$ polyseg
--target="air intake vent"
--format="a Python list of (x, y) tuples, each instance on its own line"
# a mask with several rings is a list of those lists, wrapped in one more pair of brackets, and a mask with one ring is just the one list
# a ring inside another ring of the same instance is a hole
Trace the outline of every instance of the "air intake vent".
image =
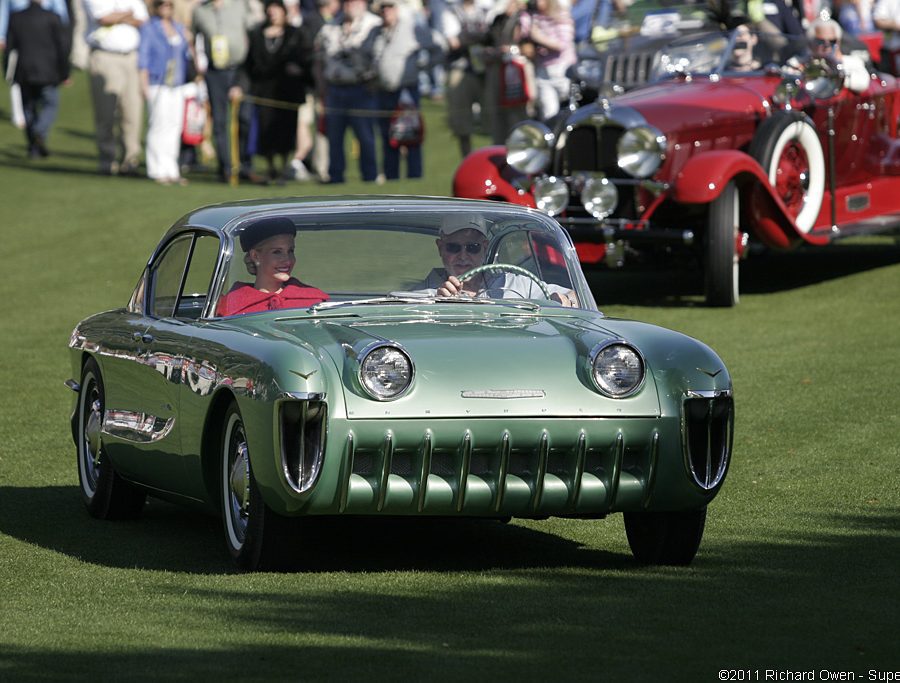
[(696, 484), (705, 490), (713, 489), (722, 481), (727, 469), (732, 449), (734, 413), (733, 400), (732, 396), (717, 396), (709, 398), (689, 398), (684, 402), (686, 464)]
[(321, 468), (321, 463), (324, 451), (325, 430), (327, 407), (324, 402), (315, 400), (284, 402), (281, 407), (281, 420), (282, 462), (285, 475), (289, 484), (298, 492), (306, 491), (313, 485)]

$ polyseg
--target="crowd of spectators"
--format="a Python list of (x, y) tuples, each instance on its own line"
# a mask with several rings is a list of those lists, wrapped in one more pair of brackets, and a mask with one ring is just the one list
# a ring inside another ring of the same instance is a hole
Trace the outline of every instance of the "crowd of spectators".
[[(446, 101), (448, 123), (463, 156), (471, 151), (473, 133), (480, 129), (496, 143), (502, 143), (513, 124), (527, 117), (551, 119), (570, 95), (569, 73), (576, 60), (576, 40), (588, 38), (592, 26), (613, 21), (629, 0), (570, 0), (45, 0), (0, 0), (0, 46), (6, 54), (7, 74), (21, 103), (29, 158), (49, 155), (47, 140), (59, 106), (59, 86), (68, 82), (71, 62), (84, 69), (89, 77), (100, 174), (138, 175), (143, 158), (147, 176), (160, 184), (186, 184), (184, 172), (213, 157), (218, 177), (226, 182), (235, 175), (252, 182), (318, 179), (323, 182), (343, 183), (346, 169), (345, 136), (351, 129), (363, 181), (399, 179), (404, 160), (407, 178), (421, 177), (423, 170), (420, 101), (423, 94)], [(900, 45), (900, 0), (835, 0), (830, 9), (848, 34), (880, 29), (889, 32), (888, 45)], [(790, 34), (811, 25), (827, 0), (748, 0), (748, 12)], [(185, 133), (186, 106), (199, 102), (208, 113), (207, 146), (199, 151)], [(232, 109), (237, 121), (237, 159), (232, 158)], [(258, 155), (265, 159), (266, 174), (255, 174), (253, 160)]]

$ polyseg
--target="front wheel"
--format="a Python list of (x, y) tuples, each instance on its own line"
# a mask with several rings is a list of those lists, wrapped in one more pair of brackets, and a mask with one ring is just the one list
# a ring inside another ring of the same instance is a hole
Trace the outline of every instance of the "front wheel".
[(665, 512), (624, 512), (624, 519), (627, 538), (634, 557), (642, 564), (659, 565), (676, 565), (685, 566), (691, 563), (696, 554), (702, 539), (706, 517), (706, 507), (696, 510)]
[(133, 519), (139, 516), (146, 499), (146, 493), (120, 477), (111, 464), (103, 446), (102, 426), (105, 409), (105, 394), (103, 381), (97, 362), (92, 358), (85, 363), (82, 375), (77, 407), (76, 440), (79, 482), (83, 500), (90, 514), (98, 519)]
[(225, 415), (222, 442), (220, 476), (220, 496), (226, 543), (231, 557), (239, 568), (248, 571), (280, 568), (291, 549), (284, 544), (289, 520), (274, 514), (263, 501), (253, 473), (246, 434), (240, 412), (236, 404), (232, 404)]
[(740, 207), (738, 190), (733, 181), (727, 184), (720, 195), (713, 201), (709, 208), (706, 235), (704, 247), (705, 285), (706, 302), (710, 306), (730, 307), (739, 303), (739, 263), (740, 259), (737, 247), (739, 236)]

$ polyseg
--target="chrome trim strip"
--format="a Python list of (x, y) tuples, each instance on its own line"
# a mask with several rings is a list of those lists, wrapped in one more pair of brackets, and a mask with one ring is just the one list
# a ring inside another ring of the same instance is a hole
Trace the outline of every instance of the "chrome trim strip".
[(725, 398), (730, 397), (734, 394), (732, 389), (719, 389), (715, 390), (687, 390), (685, 394), (685, 398), (699, 398), (704, 399)]
[(467, 485), (467, 481), (471, 467), (472, 437), (471, 431), (467, 429), (464, 434), (461, 446), (461, 463), (459, 477), (456, 511), (462, 512), (464, 505)]
[(424, 436), (421, 454), (422, 459), (419, 480), (417, 510), (419, 513), (423, 512), (426, 498), (428, 478), (430, 473), (433, 450), (433, 434), (430, 429), (426, 429)]
[(76, 393), (80, 393), (81, 388), (79, 383), (72, 379), (69, 379), (64, 382), (65, 386), (70, 389)]
[(612, 512), (618, 492), (624, 455), (624, 434), (620, 431), (617, 435), (615, 445), (613, 446), (614, 454), (614, 458), (610, 476), (609, 503), (608, 510)]
[(580, 494), (585, 465), (587, 448), (586, 439), (586, 433), (583, 428), (580, 432), (575, 449), (575, 469), (569, 503), (569, 507), (574, 510), (577, 506), (578, 500)]
[(467, 399), (471, 398), (494, 399), (544, 398), (546, 394), (544, 390), (512, 389), (489, 389), (487, 390), (467, 390), (461, 391), (461, 397)]
[(379, 484), (379, 488), (376, 509), (379, 513), (382, 511), (386, 500), (388, 484), (389, 480), (394, 449), (393, 442), (393, 432), (388, 429), (385, 433), (382, 455), (382, 469)]
[(108, 435), (136, 443), (152, 443), (162, 440), (172, 431), (175, 421), (174, 416), (167, 419), (142, 412), (107, 409), (104, 414), (102, 432)]
[(535, 490), (533, 496), (533, 503), (532, 508), (535, 512), (539, 509), (542, 497), (549, 453), (549, 434), (545, 428), (542, 432), (538, 449), (538, 457), (537, 470), (534, 482)]
[(341, 486), (339, 506), (339, 512), (343, 512), (347, 509), (349, 495), (350, 481), (352, 477), (355, 452), (354, 433), (349, 430), (344, 449), (343, 458), (344, 472), (341, 481)]
[(500, 512), (504, 497), (508, 471), (509, 467), (510, 445), (510, 431), (505, 429), (502, 434), (499, 449), (499, 469), (497, 481), (497, 486), (495, 506), (495, 511)]
[(653, 492), (658, 469), (659, 446), (660, 436), (658, 431), (654, 430), (653, 436), (650, 447), (648, 472), (644, 487), (642, 505), (646, 510), (649, 505)]
[(275, 400), (317, 401), (324, 401), (326, 398), (326, 392), (283, 392)]

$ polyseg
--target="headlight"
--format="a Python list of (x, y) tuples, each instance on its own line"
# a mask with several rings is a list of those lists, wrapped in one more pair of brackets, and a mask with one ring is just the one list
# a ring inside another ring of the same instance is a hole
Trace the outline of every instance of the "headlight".
[(519, 172), (531, 175), (543, 172), (549, 165), (554, 140), (554, 136), (547, 126), (539, 122), (533, 121), (526, 121), (513, 128), (506, 141), (507, 153), (507, 163)]
[(569, 199), (569, 189), (564, 180), (553, 176), (538, 179), (534, 184), (533, 190), (536, 206), (541, 210), (552, 216), (558, 215), (567, 207)]
[(615, 185), (605, 177), (589, 177), (585, 183), (581, 195), (581, 201), (585, 209), (598, 220), (610, 215), (616, 208), (618, 201), (618, 191)]
[(612, 398), (623, 398), (632, 394), (638, 390), (643, 382), (645, 374), (645, 366), (641, 355), (633, 348), (625, 343), (616, 341), (601, 345), (592, 352), (592, 376), (595, 383), (600, 392)]
[(364, 355), (360, 367), (360, 381), (365, 390), (374, 398), (378, 400), (391, 400), (400, 396), (407, 390), (411, 383), (413, 375), (413, 365), (406, 353), (397, 346), (382, 345), (376, 347)]
[(575, 71), (575, 75), (577, 79), (587, 84), (598, 86), (603, 82), (602, 69), (603, 65), (600, 60), (582, 60), (576, 63)]
[(659, 167), (664, 158), (666, 138), (659, 130), (650, 126), (637, 126), (626, 131), (620, 139), (617, 146), (618, 160), (618, 166), (633, 177), (644, 178), (652, 176)]

